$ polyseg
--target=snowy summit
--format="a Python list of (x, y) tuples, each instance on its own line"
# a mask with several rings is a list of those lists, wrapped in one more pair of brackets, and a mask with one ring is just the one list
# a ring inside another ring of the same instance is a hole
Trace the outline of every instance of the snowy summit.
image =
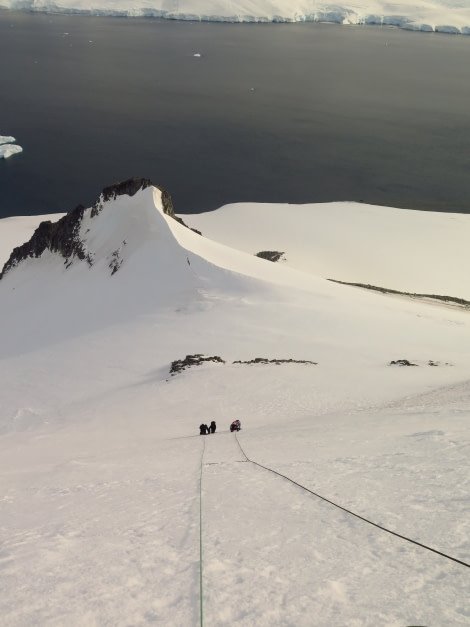
[(301, 21), (332, 22), (342, 24), (363, 24), (390, 25), (415, 30), (470, 34), (470, 5), (462, 0), (417, 0), (413, 2), (389, 2), (385, 0), (368, 0), (357, 2), (346, 0), (338, 4), (331, 4), (318, 0), (210, 0), (61, 0), (57, 2), (50, 0), (0, 0), (0, 8), (66, 13), (76, 13), (98, 15), (133, 16), (146, 16), (172, 19), (235, 22), (292, 22)]
[[(94, 205), (64, 215), (1, 219), (0, 336), (0, 557), (2, 589), (0, 615), (8, 627), (158, 624), (207, 627), (344, 626), (468, 625), (470, 614), (470, 370), (469, 215), (425, 213), (351, 203), (312, 205), (229, 205), (206, 214), (175, 216), (169, 194), (145, 179), (133, 179), (104, 189)], [(216, 432), (199, 436), (201, 426), (213, 424)], [(230, 432), (233, 421), (240, 420), (242, 430)]]

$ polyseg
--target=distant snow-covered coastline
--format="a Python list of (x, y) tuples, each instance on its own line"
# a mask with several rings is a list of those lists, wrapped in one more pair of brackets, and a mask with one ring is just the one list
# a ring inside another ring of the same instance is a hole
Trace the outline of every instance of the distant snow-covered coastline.
[(22, 147), (13, 143), (17, 140), (11, 136), (0, 136), (0, 159), (3, 158), (5, 159), (15, 154), (22, 152)]
[(60, 0), (56, 3), (52, 0), (0, 0), (0, 8), (52, 13), (93, 15), (100, 16), (153, 17), (176, 20), (227, 22), (326, 22), (342, 24), (363, 24), (393, 26), (416, 31), (470, 35), (470, 5), (460, 0), (416, 0), (416, 2), (391, 3), (384, 0), (369, 0), (357, 2), (346, 0), (340, 4), (330, 4), (317, 0), (234, 0), (230, 2), (226, 0)]

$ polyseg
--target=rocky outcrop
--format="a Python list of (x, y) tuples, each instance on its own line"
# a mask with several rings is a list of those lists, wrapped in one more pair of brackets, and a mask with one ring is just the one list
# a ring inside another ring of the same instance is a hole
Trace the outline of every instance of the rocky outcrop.
[(162, 193), (162, 202), (164, 194), (170, 199), (163, 203), (164, 212), (173, 217), (173, 208), (170, 195), (166, 191), (155, 185), (147, 178), (134, 177), (104, 188), (97, 201), (93, 204), (91, 214), (92, 218), (100, 213), (105, 203), (114, 200), (119, 196), (126, 195), (133, 197), (137, 192), (153, 186), (160, 190)]
[(10, 270), (24, 260), (28, 258), (39, 258), (45, 250), (49, 250), (54, 253), (57, 253), (64, 257), (66, 264), (70, 258), (74, 256), (81, 260), (85, 260), (91, 265), (92, 261), (88, 258), (82, 243), (79, 237), (79, 233), (81, 222), (85, 208), (79, 205), (72, 211), (64, 216), (56, 222), (47, 221), (41, 222), (29, 241), (13, 250), (0, 275), (0, 280)]
[(182, 225), (191, 230), (199, 235), (201, 235), (200, 231), (192, 227), (188, 227), (182, 219), (174, 213), (174, 209), (171, 197), (169, 193), (165, 189), (159, 188), (161, 192), (162, 204), (164, 213), (178, 222)]
[[(225, 364), (225, 360), (218, 356), (205, 356), (202, 354), (194, 354), (192, 355), (188, 355), (182, 360), (176, 360), (171, 363), (170, 373), (172, 376), (192, 366), (197, 366), (209, 361)], [(317, 362), (307, 360), (285, 359), (269, 359), (260, 357), (247, 361), (236, 360), (231, 363), (235, 364), (276, 364), (276, 365), (293, 363), (298, 364), (305, 364), (318, 365)]]
[(218, 363), (226, 363), (221, 357), (217, 356), (205, 356), (201, 354), (195, 354), (193, 355), (188, 355), (182, 360), (176, 360), (172, 362), (170, 370), (170, 374), (174, 375), (175, 374), (184, 370), (189, 367), (201, 365), (202, 363), (210, 361)]
[[(406, 359), (399, 359), (388, 362), (390, 366), (397, 366), (404, 367), (402, 366), (411, 367), (418, 367), (419, 364), (411, 362)], [(452, 364), (448, 362), (443, 363), (439, 361), (429, 359), (426, 363), (429, 366), (433, 367), (437, 367), (443, 365), (447, 366), (451, 366)], [(420, 364), (423, 365), (423, 363)]]
[(408, 367), (413, 366), (417, 366), (417, 364), (413, 363), (406, 359), (399, 359), (397, 360), (392, 360), (389, 364), (389, 365), (406, 366)]
[(282, 259), (284, 254), (286, 254), (284, 252), (272, 251), (261, 251), (257, 253), (254, 255), (260, 258), (274, 262), (276, 262)]
[(259, 357), (248, 361), (243, 361), (239, 360), (232, 362), (235, 364), (274, 364), (278, 365), (288, 363), (305, 364), (318, 365), (317, 362), (306, 360), (284, 359), (275, 359), (277, 358), (272, 359), (262, 358)]
[[(180, 217), (175, 214), (172, 200), (169, 192), (160, 186), (153, 184), (149, 179), (143, 178), (136, 177), (114, 184), (103, 189), (99, 199), (95, 202), (92, 208), (91, 217), (93, 217), (101, 211), (104, 202), (115, 199), (121, 195), (127, 195), (132, 196), (139, 191), (152, 186), (160, 190), (161, 194), (162, 205), (164, 213), (186, 227), (189, 228)], [(194, 229), (190, 229), (200, 235), (200, 231)]]
[(107, 187), (103, 189), (102, 194), (104, 201), (113, 200), (122, 195), (134, 196), (137, 192), (145, 189), (153, 185), (149, 179), (134, 177)]

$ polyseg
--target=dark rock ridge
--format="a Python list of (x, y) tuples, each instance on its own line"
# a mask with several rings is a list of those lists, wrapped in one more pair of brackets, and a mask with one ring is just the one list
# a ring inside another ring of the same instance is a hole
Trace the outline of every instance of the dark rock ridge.
[(103, 189), (99, 199), (93, 204), (91, 215), (92, 218), (99, 214), (103, 207), (104, 203), (123, 195), (134, 196), (137, 192), (153, 186), (160, 190), (162, 195), (162, 201), (164, 213), (176, 219), (170, 194), (162, 188), (154, 184), (148, 179), (144, 178), (134, 177), (107, 187)]
[[(205, 362), (211, 361), (213, 362), (225, 364), (225, 360), (218, 356), (205, 356), (202, 354), (195, 354), (193, 355), (187, 355), (183, 360), (176, 360), (171, 363), (170, 373), (172, 376), (192, 366), (198, 366)], [(308, 364), (317, 365), (317, 362), (305, 360), (285, 359), (278, 359), (256, 358), (248, 361), (242, 361), (238, 360), (231, 363), (236, 364), (267, 364), (272, 363), (276, 364), (289, 363)]]
[(274, 262), (280, 261), (285, 253), (284, 252), (272, 251), (261, 251), (255, 254), (255, 256)]
[(391, 294), (402, 295), (418, 299), (428, 299), (441, 301), (447, 304), (452, 304), (460, 306), (464, 308), (470, 308), (470, 301), (466, 300), (462, 298), (445, 295), (428, 294), (420, 293), (413, 293), (391, 289), (373, 285), (353, 282), (348, 282), (332, 279), (328, 279), (329, 281), (344, 285), (347, 285), (380, 292), (384, 294)]
[(389, 365), (408, 366), (417, 366), (417, 364), (415, 364), (406, 359), (400, 359), (392, 361), (391, 361)]
[(182, 360), (176, 360), (172, 362), (170, 370), (170, 374), (174, 375), (175, 374), (184, 370), (189, 367), (201, 365), (202, 363), (210, 361), (224, 364), (225, 362), (221, 357), (217, 356), (205, 356), (202, 354), (196, 354), (192, 355), (188, 355)]
[[(139, 191), (152, 186), (160, 190), (161, 194), (162, 204), (164, 213), (178, 222), (187, 228), (189, 228), (180, 217), (175, 214), (172, 199), (168, 191), (161, 187), (152, 183), (149, 179), (135, 177), (125, 181), (112, 185), (103, 189), (102, 193), (99, 199), (94, 203), (91, 214), (92, 218), (101, 211), (104, 202), (115, 199), (121, 195), (127, 195), (132, 196)], [(190, 229), (200, 235), (202, 234), (196, 229), (192, 228)]]
[(82, 242), (79, 237), (80, 224), (85, 210), (84, 206), (80, 205), (56, 222), (47, 221), (41, 222), (29, 241), (18, 247), (14, 248), (0, 275), (0, 280), (10, 270), (27, 258), (39, 258), (46, 249), (59, 254), (64, 257), (66, 263), (74, 256), (81, 260), (86, 260), (90, 266), (93, 262), (86, 253)]
[[(409, 360), (405, 359), (397, 359), (399, 360), (394, 360), (389, 362), (390, 367), (391, 366), (399, 366), (404, 367), (402, 366), (411, 367), (416, 367), (419, 365), (418, 364), (410, 362)], [(441, 362), (433, 360), (428, 360), (427, 364), (428, 366), (437, 367), (441, 365), (442, 365)], [(444, 366), (450, 366), (451, 364), (447, 362), (445, 362)]]
[[(67, 267), (72, 263), (73, 258), (86, 261), (89, 266), (93, 265), (93, 259), (86, 251), (84, 243), (79, 236), (81, 224), (85, 210), (83, 205), (79, 205), (56, 222), (47, 221), (41, 222), (29, 241), (13, 250), (0, 275), (0, 280), (9, 271), (27, 258), (39, 258), (47, 249), (62, 256)], [(164, 213), (186, 226), (182, 220), (175, 215), (173, 205), (170, 194), (159, 186), (153, 185), (149, 179), (141, 178), (132, 178), (104, 188), (99, 198), (92, 207), (91, 218), (97, 216), (102, 210), (105, 202), (113, 200), (122, 195), (134, 196), (137, 192), (152, 186), (157, 187), (161, 192), (162, 201)], [(112, 267), (114, 274), (120, 266), (115, 263)]]
[(134, 196), (138, 191), (143, 190), (153, 185), (149, 179), (134, 177), (107, 187), (103, 189), (102, 194), (104, 200), (106, 201), (115, 199), (121, 195), (125, 195)]
[(317, 362), (306, 360), (284, 359), (276, 359), (278, 358), (273, 359), (261, 358), (260, 357), (247, 361), (243, 361), (239, 360), (232, 362), (235, 364), (268, 364), (272, 363), (278, 365), (286, 363), (311, 364), (314, 365), (318, 365)]

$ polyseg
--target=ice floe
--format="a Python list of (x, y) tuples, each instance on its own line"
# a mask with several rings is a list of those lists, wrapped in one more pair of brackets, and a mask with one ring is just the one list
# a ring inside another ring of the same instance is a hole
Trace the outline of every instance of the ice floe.
[(0, 159), (3, 158), (5, 159), (15, 154), (22, 152), (23, 148), (20, 146), (13, 143), (17, 140), (11, 136), (0, 136)]

